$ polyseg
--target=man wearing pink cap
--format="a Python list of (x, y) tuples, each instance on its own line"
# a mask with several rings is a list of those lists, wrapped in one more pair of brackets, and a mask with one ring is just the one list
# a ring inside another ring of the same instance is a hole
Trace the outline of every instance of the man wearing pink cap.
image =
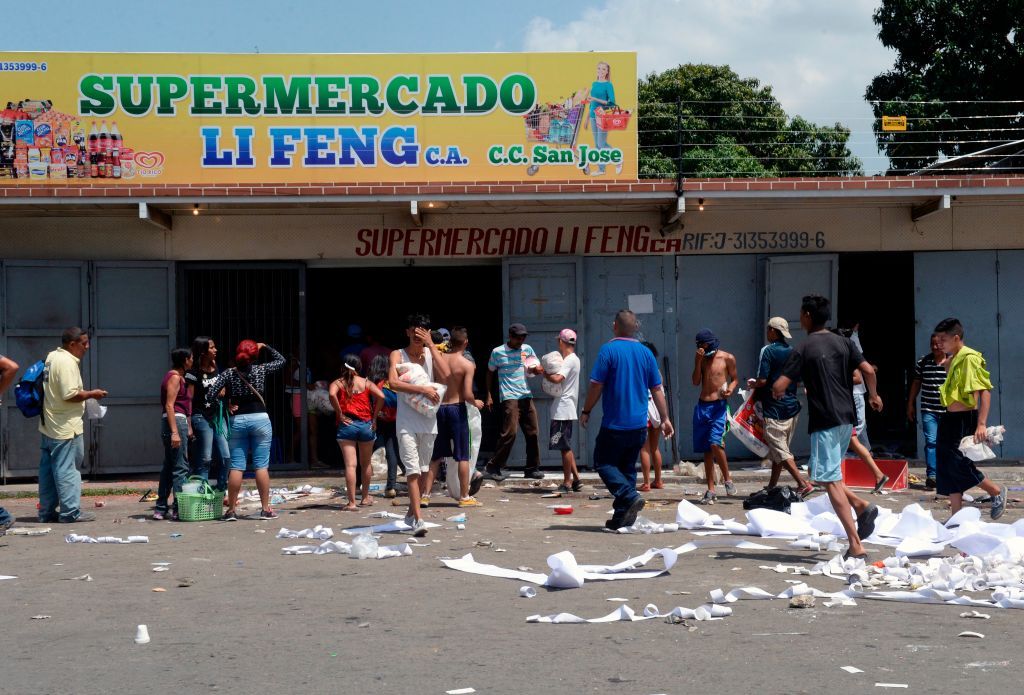
[(572, 446), (573, 427), (578, 418), (577, 413), (580, 365), (580, 361), (575, 352), (577, 336), (573, 329), (565, 328), (560, 331), (558, 338), (558, 349), (563, 359), (562, 367), (554, 374), (545, 373), (544, 378), (551, 382), (562, 386), (561, 393), (552, 404), (549, 434), (549, 450), (561, 452), (564, 480), (559, 488), (559, 492), (580, 491), (582, 488)]

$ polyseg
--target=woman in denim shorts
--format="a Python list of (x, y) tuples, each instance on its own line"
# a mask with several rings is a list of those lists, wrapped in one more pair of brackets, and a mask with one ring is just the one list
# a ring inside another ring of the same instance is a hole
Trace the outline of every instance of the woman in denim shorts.
[[(385, 400), (381, 389), (371, 381), (359, 375), (362, 369), (362, 362), (356, 354), (348, 354), (344, 356), (340, 377), (329, 386), (329, 396), (334, 409), (337, 429), (336, 436), (344, 461), (348, 503), (342, 510), (355, 512), (358, 508), (355, 500), (357, 463), (362, 465), (362, 483), (361, 498), (358, 506), (372, 506), (373, 500), (369, 493), (369, 486), (372, 475), (371, 458), (375, 439), (376, 415)], [(370, 395), (375, 398), (376, 406), (371, 403)]]

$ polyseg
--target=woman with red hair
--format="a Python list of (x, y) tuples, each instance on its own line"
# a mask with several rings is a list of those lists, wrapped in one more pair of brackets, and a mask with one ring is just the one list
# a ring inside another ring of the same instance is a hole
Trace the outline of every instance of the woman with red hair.
[[(216, 393), (224, 386), (235, 411), (230, 423), (229, 438), (231, 457), (228, 484), (228, 505), (222, 520), (237, 521), (236, 505), (248, 456), (251, 453), (256, 482), (261, 502), (260, 519), (277, 519), (277, 515), (270, 505), (270, 479), (268, 470), (272, 435), (272, 427), (265, 402), (266, 377), (285, 366), (285, 358), (270, 346), (247, 339), (240, 342), (236, 350), (234, 368), (224, 371), (213, 380), (207, 390)], [(263, 348), (270, 354), (271, 361), (257, 364), (256, 359)]]

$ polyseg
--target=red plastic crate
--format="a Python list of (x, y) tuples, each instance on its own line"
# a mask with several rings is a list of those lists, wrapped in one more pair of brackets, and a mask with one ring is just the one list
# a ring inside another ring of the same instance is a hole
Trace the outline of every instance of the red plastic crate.
[[(860, 458), (847, 458), (842, 463), (842, 471), (843, 481), (848, 487), (873, 488), (875, 484), (874, 474)], [(876, 464), (890, 479), (883, 488), (889, 490), (904, 490), (908, 488), (909, 477), (908, 464), (907, 460), (895, 460), (875, 459)]]

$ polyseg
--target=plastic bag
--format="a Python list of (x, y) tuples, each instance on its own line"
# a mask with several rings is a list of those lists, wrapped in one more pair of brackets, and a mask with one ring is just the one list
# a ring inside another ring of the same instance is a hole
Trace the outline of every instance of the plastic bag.
[[(401, 381), (414, 385), (432, 385), (438, 393), (441, 400), (445, 397), (446, 386), (435, 383), (431, 383), (422, 366), (414, 363), (400, 363), (396, 368)], [(423, 394), (402, 393), (401, 396), (409, 406), (421, 414), (429, 417), (436, 416), (439, 405)]]
[(764, 437), (764, 423), (760, 405), (755, 399), (753, 391), (746, 391), (740, 390), (740, 394), (744, 399), (744, 404), (730, 419), (730, 432), (754, 454), (762, 458), (768, 455), (769, 450)]
[(331, 405), (327, 382), (323, 381), (315, 381), (315, 388), (307, 391), (307, 412), (318, 415), (333, 415), (333, 406)]
[(976, 462), (994, 459), (996, 455), (990, 447), (998, 445), (1003, 442), (1005, 431), (1005, 427), (1001, 425), (991, 426), (986, 429), (986, 439), (980, 443), (975, 443), (973, 436), (964, 437), (961, 441), (958, 448), (964, 456), (971, 460)]
[[(553, 351), (544, 355), (540, 359), (540, 364), (546, 374), (556, 374), (562, 369), (563, 363), (563, 359), (560, 353), (556, 351)], [(561, 397), (563, 390), (563, 383), (554, 383), (545, 378), (541, 382), (542, 390), (547, 394), (555, 398)]]
[[(480, 410), (470, 403), (466, 403), (467, 414), (470, 436), (469, 469), (471, 482), (475, 471), (475, 466), (479, 455), (482, 432), (482, 418)], [(446, 462), (446, 486), (450, 497), (456, 500), (460, 499), (461, 485), (458, 475), (458, 463), (448, 458)]]
[(376, 559), (378, 551), (378, 541), (374, 536), (368, 533), (358, 535), (353, 541), (350, 552), (350, 556), (357, 559)]

